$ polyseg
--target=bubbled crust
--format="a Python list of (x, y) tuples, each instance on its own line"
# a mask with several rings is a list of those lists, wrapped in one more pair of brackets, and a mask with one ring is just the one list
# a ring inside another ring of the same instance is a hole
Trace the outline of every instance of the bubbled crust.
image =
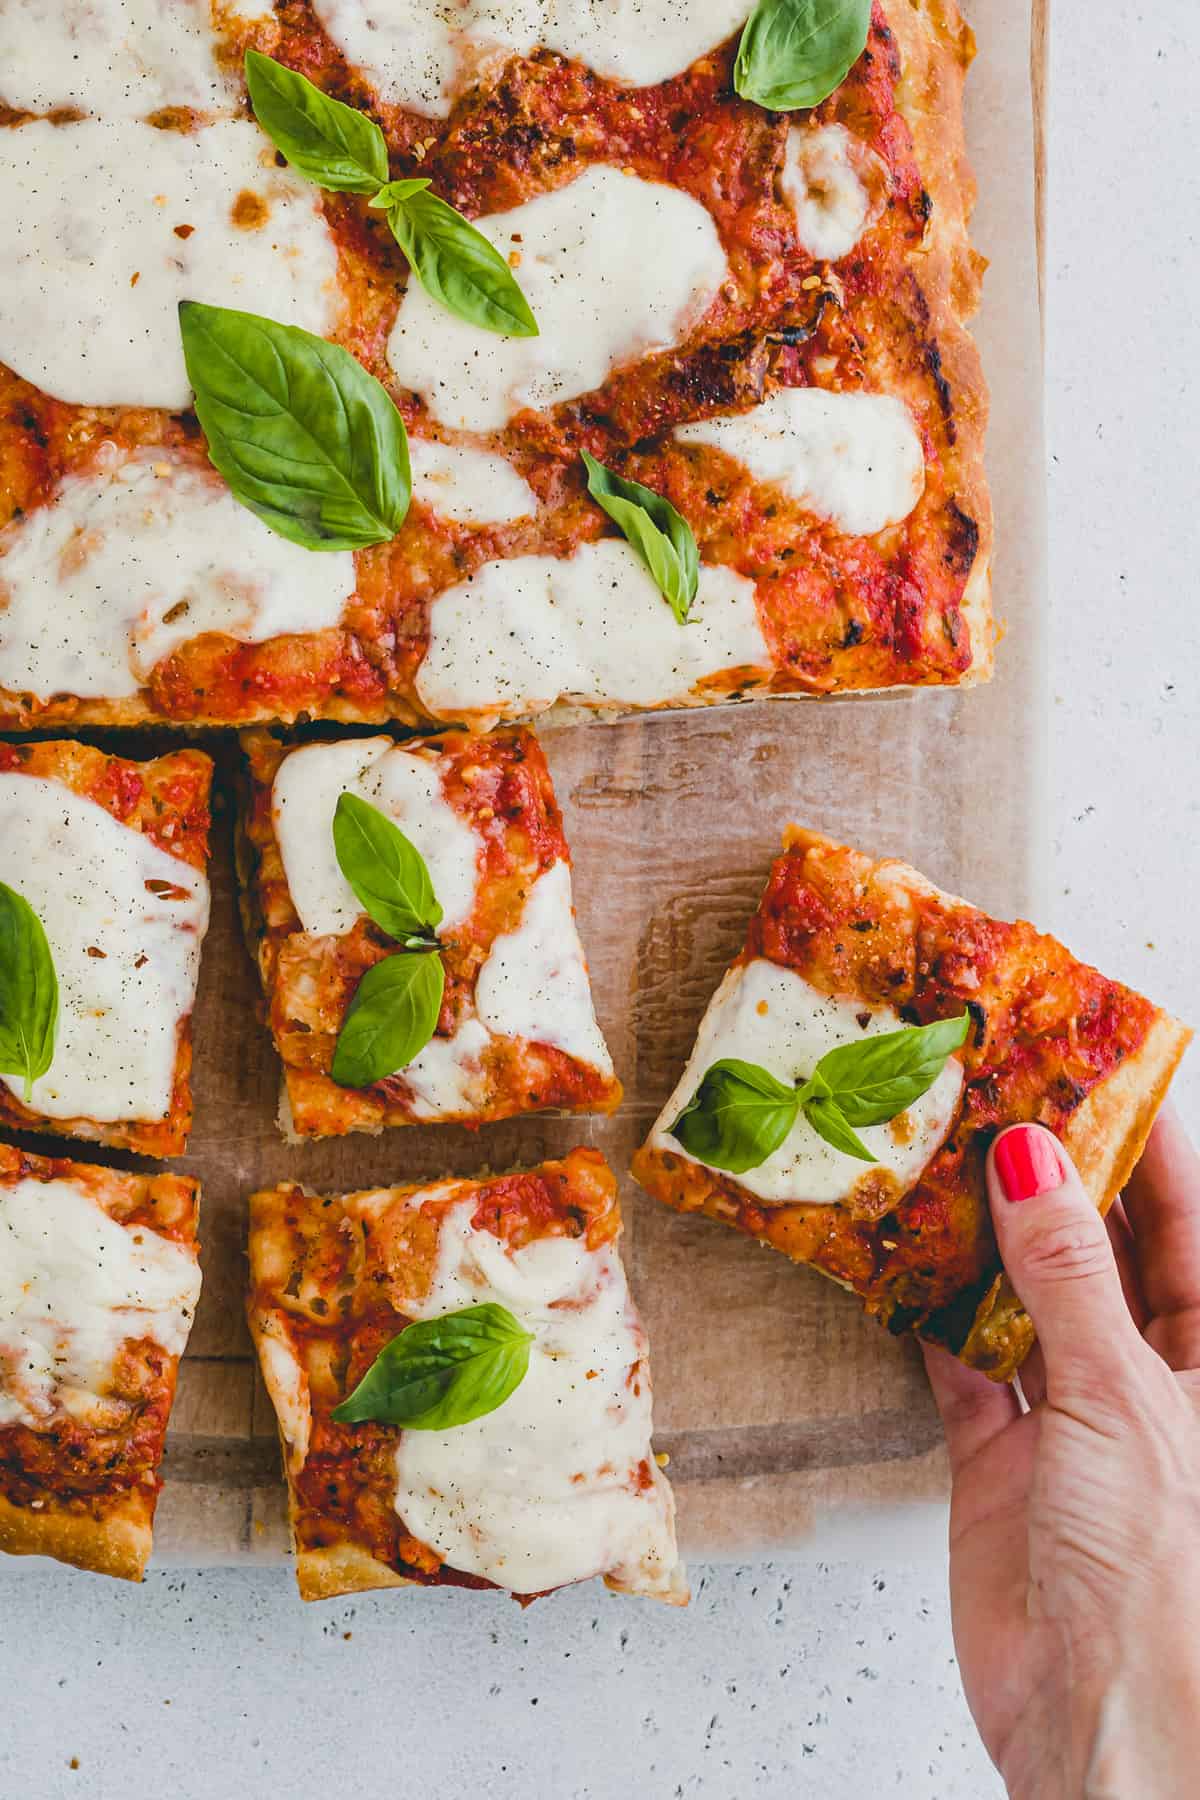
[[(0, 1427), (0, 1551), (15, 1555), (45, 1555), (90, 1571), (140, 1581), (150, 1554), (165, 1434), (175, 1389), (178, 1361), (148, 1340), (140, 1344), (127, 1343), (109, 1395), (113, 1415), (102, 1431), (62, 1414), (35, 1431), (23, 1426)], [(44, 1158), (0, 1145), (0, 1188), (30, 1179), (42, 1182), (68, 1180), (82, 1187), (121, 1225), (151, 1230), (196, 1253), (199, 1183), (172, 1174), (133, 1175), (59, 1158)]]
[[(147, 762), (133, 761), (74, 741), (45, 741), (25, 744), (0, 743), (0, 774), (17, 773), (58, 781), (74, 793), (97, 803), (121, 824), (146, 836), (157, 847), (203, 873), (207, 867), (213, 763), (206, 754), (185, 748)], [(162, 1159), (184, 1153), (192, 1121), (192, 1026), (190, 1014), (180, 1020), (171, 1107), (163, 1120), (101, 1122), (85, 1117), (66, 1119), (45, 1117), (26, 1108), (5, 1083), (0, 1083), (0, 1123), (11, 1129), (73, 1137)]]
[[(343, 936), (320, 937), (302, 930), (289, 893), (271, 811), (272, 783), (288, 748), (263, 731), (243, 734), (250, 781), (239, 822), (238, 855), (244, 927), (261, 977), (270, 1029), (283, 1063), (286, 1092), (283, 1126), (297, 1137), (320, 1137), (422, 1122), (402, 1072), (361, 1091), (341, 1087), (328, 1076), (339, 1032), (361, 976), (394, 946), (365, 916)], [(481, 846), (476, 904), (469, 920), (440, 938), (446, 982), (438, 1036), (451, 1036), (469, 1007), (477, 978), (494, 938), (517, 927), (529, 888), (541, 872), (569, 855), (545, 757), (532, 732), (515, 729), (481, 739), (462, 732), (407, 742), (404, 749), (433, 758), (440, 769), (444, 796), (475, 833)], [(523, 1040), (495, 1040), (484, 1053), (483, 1100), (478, 1108), (454, 1117), (473, 1123), (544, 1109), (610, 1112), (621, 1102), (621, 1083), (555, 1047)]]
[(925, 1023), (969, 1010), (973, 1029), (962, 1054), (966, 1076), (958, 1116), (915, 1188), (881, 1218), (852, 1217), (842, 1206), (764, 1206), (733, 1178), (648, 1143), (634, 1156), (634, 1175), (651, 1194), (682, 1211), (702, 1210), (840, 1281), (894, 1332), (913, 1329), (999, 1380), (1012, 1376), (1033, 1341), (1033, 1328), (1001, 1270), (983, 1184), (985, 1152), (998, 1129), (1034, 1119), (1058, 1133), (1077, 1162), (1087, 1190), (1104, 1211), (1135, 1163), (1190, 1033), (1148, 1001), (1076, 960), (1059, 944), (1024, 922), (1005, 924), (942, 892), (902, 862), (874, 860), (808, 831), (791, 828), (737, 961), (763, 957), (796, 970), (822, 992), (896, 1007), (909, 1023)]
[[(739, 100), (732, 89), (733, 40), (659, 88), (625, 90), (547, 52), (510, 60), (459, 100), (449, 120), (434, 121), (381, 102), (336, 50), (307, 4), (290, 0), (268, 20), (227, 23), (225, 57), (232, 68), (251, 42), (377, 118), (388, 138), (393, 175), (421, 174), (469, 217), (511, 207), (565, 183), (601, 161), (682, 188), (710, 209), (729, 258), (730, 277), (708, 312), (678, 346), (616, 370), (600, 389), (544, 413), (523, 413), (493, 440), (537, 493), (537, 516), (499, 526), (452, 523), (416, 503), (395, 541), (357, 553), (358, 589), (338, 629), (246, 647), (214, 634), (191, 641), (159, 665), (138, 698), (118, 701), (0, 694), (0, 724), (237, 723), (311, 715), (344, 720), (421, 722), (415, 679), (427, 645), (430, 599), (492, 559), (531, 553), (565, 554), (612, 529), (585, 494), (580, 449), (669, 495), (694, 525), (704, 556), (752, 578), (774, 670), (766, 692), (809, 695), (971, 682), (991, 673), (992, 641), (988, 572), (993, 527), (982, 464), (986, 401), (978, 358), (963, 323), (977, 305), (980, 264), (966, 238), (974, 187), (962, 145), (962, 86), (973, 43), (951, 0), (877, 2), (867, 50), (842, 86), (811, 117), (843, 124), (886, 170), (887, 201), (855, 250), (832, 266), (817, 262), (802, 248), (779, 182), (790, 120)], [(779, 386), (896, 393), (908, 403), (926, 452), (926, 490), (909, 518), (869, 538), (848, 537), (752, 479), (712, 447), (674, 444), (675, 424), (757, 405)], [(127, 449), (159, 445), (203, 465), (205, 448), (194, 420), (138, 409), (89, 410), (56, 402), (0, 369), (0, 524), (47, 501), (64, 475), (93, 470), (111, 442)], [(387, 385), (386, 343), (407, 275), (382, 217), (353, 196), (322, 196), (337, 247), (344, 319), (335, 336)], [(688, 704), (714, 703), (739, 692), (744, 670), (700, 683)], [(415, 436), (438, 435), (420, 400), (393, 387), (394, 397)]]
[(475, 1195), (474, 1228), (489, 1230), (514, 1248), (548, 1236), (582, 1237), (593, 1251), (613, 1241), (622, 1229), (615, 1178), (598, 1151), (578, 1150), (530, 1171), (487, 1179), (375, 1190), (331, 1198), (312, 1195), (292, 1183), (250, 1197), (250, 1325), (279, 1425), (289, 1489), (291, 1526), (300, 1591), (305, 1600), (407, 1583), (485, 1588), (494, 1585), (441, 1564), (435, 1551), (407, 1533), (394, 1508), (396, 1428), (370, 1422), (342, 1426), (329, 1416), (361, 1378), (379, 1351), (409, 1320), (391, 1298), (424, 1292), (432, 1282), (442, 1218), (448, 1209)]

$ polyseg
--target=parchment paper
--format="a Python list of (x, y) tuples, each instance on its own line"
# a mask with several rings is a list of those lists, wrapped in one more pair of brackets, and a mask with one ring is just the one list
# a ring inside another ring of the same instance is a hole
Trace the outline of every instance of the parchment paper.
[[(1044, 484), (1034, 93), (1039, 91), (1042, 0), (967, 0), (980, 52), (968, 85), (969, 142), (981, 189), (973, 237), (992, 262), (977, 328), (993, 397), (988, 461), (997, 517), (996, 608), (1004, 629), (995, 682), (983, 690), (827, 703), (759, 703), (698, 716), (567, 727), (543, 734), (576, 864), (576, 900), (600, 1015), (629, 1099), (614, 1120), (524, 1119), (472, 1132), (442, 1126), (289, 1150), (276, 1133), (277, 1060), (249, 1005), (255, 981), (235, 924), (228, 817), (217, 820), (213, 915), (197, 1011), (197, 1127), (183, 1168), (202, 1177), (205, 1286), (172, 1420), (158, 1530), (159, 1560), (224, 1562), (285, 1551), (284, 1499), (272, 1411), (257, 1383), (242, 1314), (245, 1197), (254, 1187), (290, 1177), (327, 1192), (533, 1163), (579, 1142), (599, 1146), (620, 1172), (676, 1078), (709, 995), (739, 943), (785, 822), (795, 818), (874, 852), (901, 854), (936, 881), (1005, 916), (1038, 912), (1043, 840)], [(693, 1556), (785, 1548), (825, 1519), (873, 1504), (939, 1500), (947, 1486), (939, 1431), (914, 1346), (889, 1339), (835, 1286), (711, 1222), (683, 1219), (647, 1200), (624, 1175), (627, 1266), (651, 1335), (658, 1445), (670, 1453), (685, 1550)], [(226, 741), (218, 752), (230, 769), (236, 754)]]

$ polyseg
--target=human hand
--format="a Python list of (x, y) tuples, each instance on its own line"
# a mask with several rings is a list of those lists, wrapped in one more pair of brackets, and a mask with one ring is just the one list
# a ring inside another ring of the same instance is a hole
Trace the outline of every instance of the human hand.
[(925, 1347), (927, 1368), (945, 1427), (953, 1478), (950, 1530), (950, 1587), (955, 1641), (968, 1703), (987, 1748), (1016, 1800), (1183, 1800), (1200, 1792), (1200, 1161), (1174, 1115), (1165, 1111), (1106, 1230), (1060, 1144), (1040, 1126), (1016, 1126), (996, 1139), (987, 1162), (988, 1194), (1003, 1261), (1037, 1329), (1039, 1343), (1020, 1372), (1030, 1410), (1023, 1413), (1014, 1388), (996, 1385), (940, 1350)]

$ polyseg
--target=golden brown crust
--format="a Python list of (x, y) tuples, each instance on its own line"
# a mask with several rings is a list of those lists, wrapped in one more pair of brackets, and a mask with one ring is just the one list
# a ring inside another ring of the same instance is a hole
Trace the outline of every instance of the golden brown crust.
[(0, 1492), (0, 1550), (7, 1554), (47, 1556), (80, 1569), (132, 1581), (141, 1581), (152, 1550), (152, 1524), (157, 1496), (157, 1487), (147, 1491), (135, 1491), (102, 1503), (99, 1511), (75, 1511), (51, 1497), (39, 1503), (38, 1509), (15, 1505)]
[[(1172, 1018), (1160, 1014), (1141, 1048), (1085, 1099), (1062, 1133), (1062, 1141), (1075, 1163), (1086, 1191), (1103, 1214), (1107, 1212), (1133, 1171), (1192, 1033)], [(978, 1308), (961, 1359), (999, 1379), (1007, 1379), (1023, 1360), (1035, 1339), (1034, 1327), (1005, 1273), (998, 1278)]]
[(349, 1542), (326, 1547), (297, 1549), (295, 1563), (297, 1582), (301, 1598), (307, 1602), (378, 1589), (421, 1586), (417, 1582), (394, 1571), (361, 1547)]
[[(166, 1425), (177, 1377), (178, 1359), (159, 1352), (152, 1367), (141, 1364), (147, 1384), (139, 1405), (127, 1406), (125, 1427), (90, 1431), (57, 1415), (32, 1437), (11, 1428), (0, 1430), (0, 1551), (15, 1555), (45, 1555), (88, 1571), (140, 1581), (150, 1556)], [(172, 1174), (134, 1174), (60, 1158), (46, 1158), (0, 1144), (0, 1189), (24, 1181), (70, 1181), (85, 1190), (110, 1216), (127, 1227), (155, 1231), (196, 1254), (199, 1182)], [(22, 1448), (35, 1442), (40, 1453), (46, 1441), (54, 1448), (34, 1466)]]
[[(213, 762), (206, 754), (188, 747), (142, 763), (71, 740), (49, 740), (20, 744), (0, 744), (0, 774), (21, 774), (59, 782), (73, 793), (102, 806), (116, 821), (152, 841), (158, 848), (204, 873), (207, 863)], [(192, 1120), (192, 1030), (190, 1014), (180, 1019), (171, 1107), (163, 1120), (100, 1122), (86, 1116), (66, 1119), (41, 1115), (25, 1107), (5, 1083), (0, 1083), (0, 1123), (11, 1129), (71, 1137), (162, 1159), (184, 1153)], [(0, 876), (4, 875), (4, 849), (0, 844)]]
[(986, 260), (970, 245), (969, 228), (977, 187), (965, 148), (964, 83), (975, 52), (975, 39), (953, 0), (911, 0), (911, 4), (888, 7), (888, 21), (899, 45), (904, 74), (898, 92), (898, 105), (910, 127), (924, 184), (934, 204), (924, 251), (912, 259), (914, 278), (929, 309), (931, 342), (935, 344), (955, 415), (956, 493), (979, 529), (978, 548), (961, 606), (974, 654), (963, 684), (989, 679), (993, 670), (994, 627), (991, 608), (991, 570), (994, 524), (984, 458), (989, 399), (979, 351), (965, 324), (977, 311)]
[[(268, 732), (243, 733), (249, 776), (238, 821), (237, 848), (243, 926), (266, 996), (267, 1020), (285, 1069), (281, 1125), (292, 1141), (418, 1123), (431, 1117), (401, 1071), (363, 1090), (340, 1087), (329, 1074), (338, 1035), (362, 974), (395, 947), (364, 918), (340, 938), (304, 932), (292, 900), (272, 812), (273, 781), (290, 750)], [(474, 987), (492, 942), (518, 924), (531, 884), (556, 862), (569, 863), (569, 854), (546, 760), (534, 734), (520, 729), (498, 732), (484, 740), (459, 732), (407, 741), (402, 748), (438, 768), (444, 797), (469, 826), (479, 844), (479, 878), (471, 917), (441, 938), (446, 987), (436, 1040), (445, 1042), (474, 1014)], [(621, 1088), (614, 1075), (555, 1046), (490, 1033), (465, 1110), (437, 1117), (474, 1123), (535, 1111), (612, 1112), (620, 1102)]]
[(965, 1083), (957, 1117), (915, 1187), (879, 1217), (848, 1206), (762, 1203), (733, 1177), (695, 1163), (674, 1149), (666, 1113), (633, 1160), (633, 1174), (649, 1192), (680, 1210), (706, 1212), (850, 1287), (891, 1330), (913, 1329), (999, 1380), (1012, 1376), (1033, 1340), (1033, 1329), (1000, 1268), (984, 1187), (985, 1151), (999, 1128), (1033, 1118), (1059, 1133), (1101, 1211), (1108, 1207), (1138, 1156), (1190, 1033), (1144, 999), (1075, 960), (1063, 947), (1022, 922), (1007, 926), (938, 889), (904, 863), (878, 862), (811, 832), (790, 828), (738, 963), (762, 957), (793, 969), (820, 990), (874, 1005), (893, 1004), (913, 1023), (970, 1011), (973, 1030), (962, 1052)]

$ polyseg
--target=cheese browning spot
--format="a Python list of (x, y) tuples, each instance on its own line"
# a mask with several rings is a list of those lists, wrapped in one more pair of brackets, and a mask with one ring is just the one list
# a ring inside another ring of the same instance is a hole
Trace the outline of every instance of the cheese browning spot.
[(233, 205), (231, 216), (234, 224), (243, 231), (252, 231), (260, 229), (267, 221), (270, 215), (270, 205), (262, 196), (250, 189), (244, 189), (239, 194)]

